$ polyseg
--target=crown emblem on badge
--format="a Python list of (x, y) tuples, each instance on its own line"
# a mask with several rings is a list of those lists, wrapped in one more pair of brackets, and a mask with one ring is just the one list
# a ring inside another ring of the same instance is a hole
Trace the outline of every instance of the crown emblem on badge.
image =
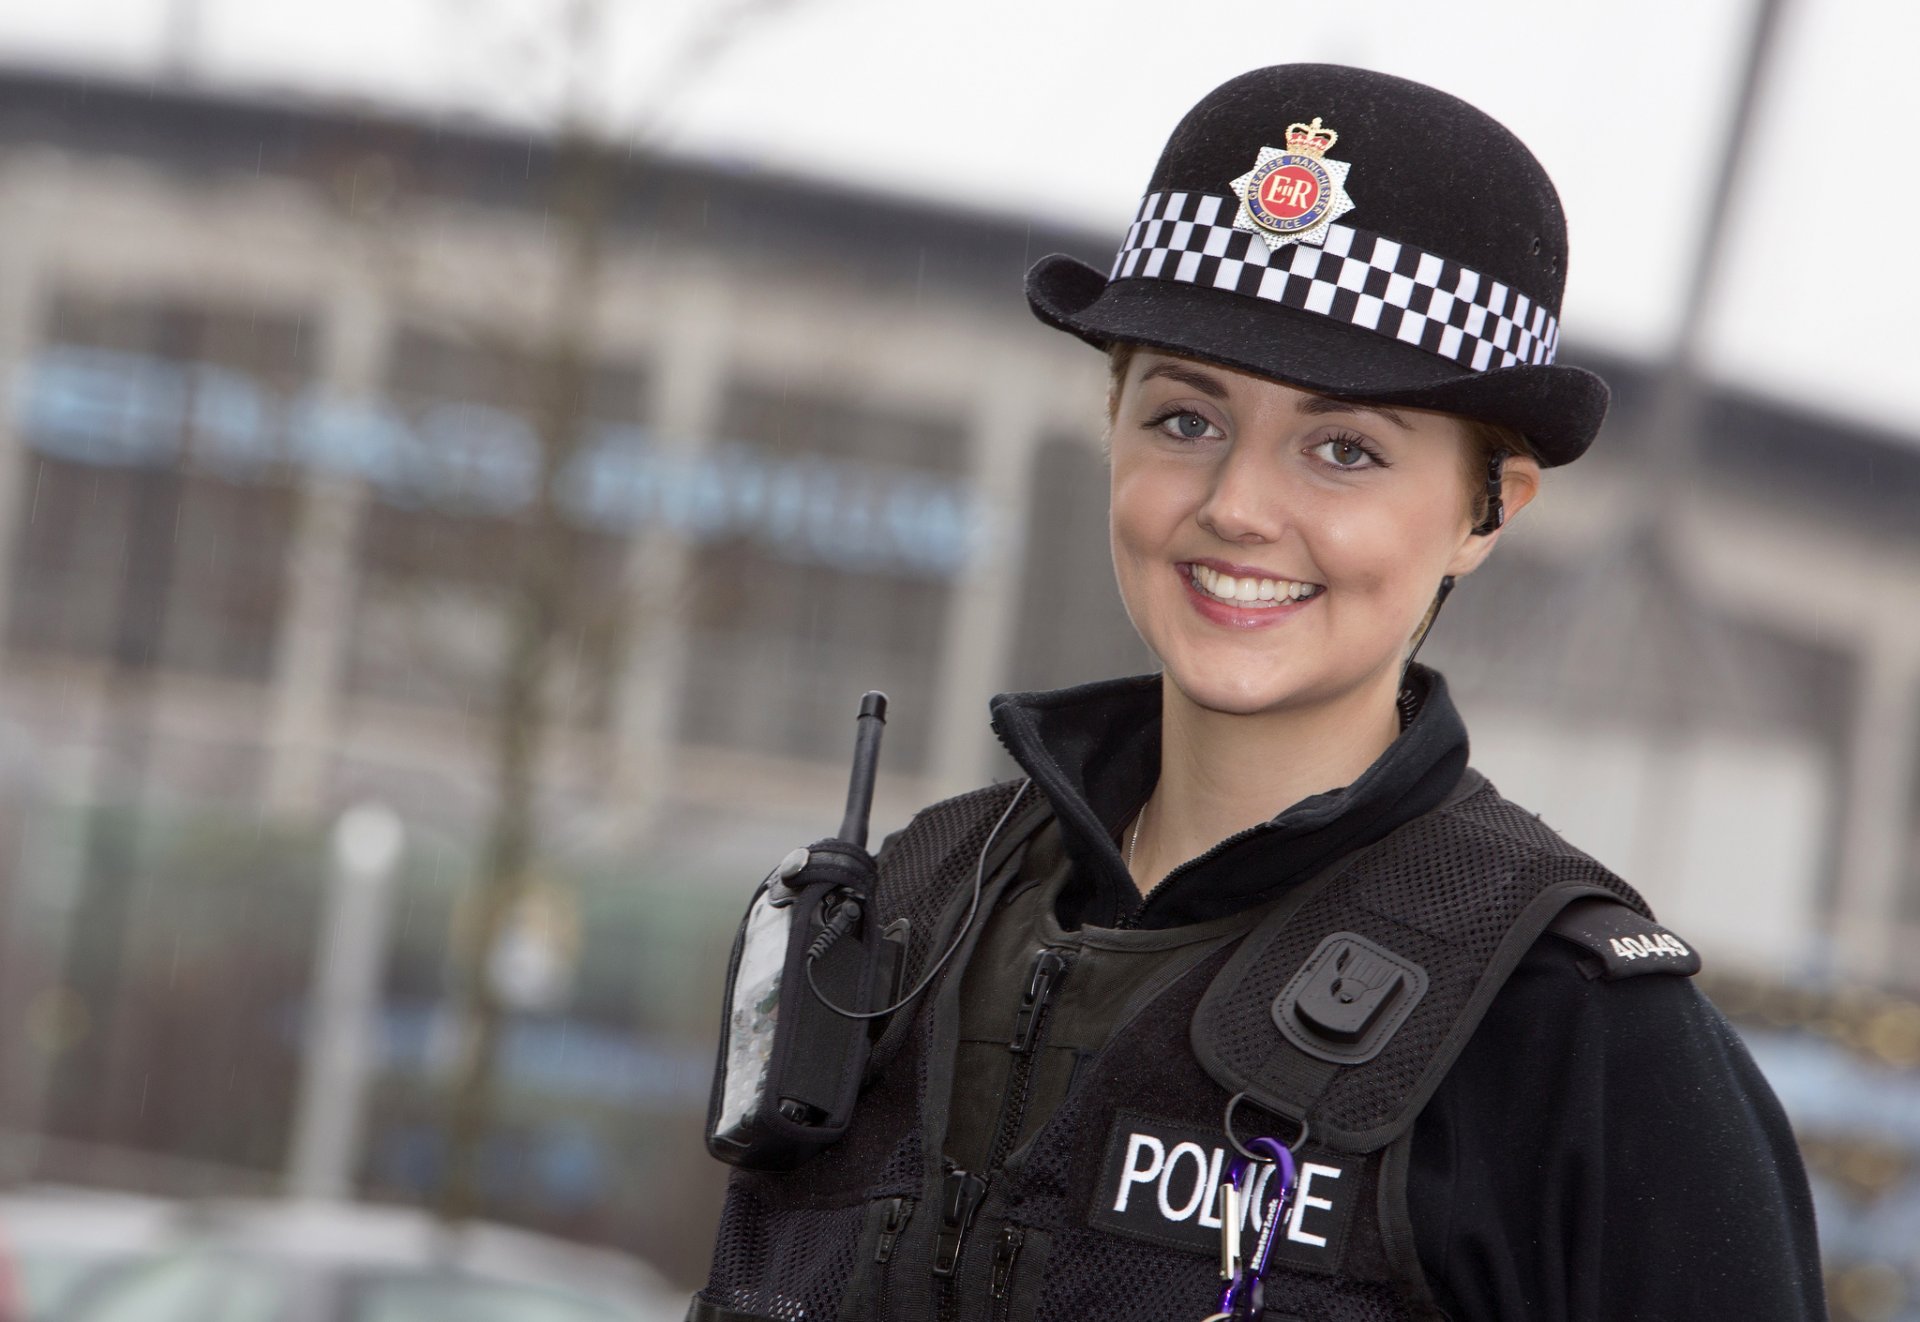
[(1323, 244), (1330, 224), (1356, 206), (1345, 187), (1351, 164), (1326, 157), (1340, 135), (1316, 116), (1308, 122), (1294, 122), (1286, 127), (1284, 148), (1261, 146), (1253, 169), (1229, 185), (1241, 202), (1232, 227), (1259, 235), (1271, 251), (1292, 243)]
[(1315, 116), (1310, 123), (1295, 122), (1288, 126), (1286, 134), (1287, 148), (1289, 152), (1321, 158), (1333, 147), (1338, 138), (1338, 133), (1323, 126), (1320, 117)]

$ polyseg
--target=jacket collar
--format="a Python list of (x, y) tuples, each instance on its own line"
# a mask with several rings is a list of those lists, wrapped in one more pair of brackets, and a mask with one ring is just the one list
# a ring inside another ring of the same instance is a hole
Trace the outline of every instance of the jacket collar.
[(1175, 869), (1147, 897), (1140, 896), (1116, 844), (1118, 833), (1144, 803), (1158, 777), (1162, 679), (1153, 673), (1052, 691), (998, 695), (992, 702), (993, 729), (1051, 804), (1075, 873), (1060, 898), (1058, 917), (1064, 926), (1161, 928), (1208, 920), (1268, 899), (1441, 804), (1468, 765), (1468, 735), (1439, 673), (1415, 664), (1409, 675), (1418, 710), (1389, 748), (1351, 785), (1309, 797)]

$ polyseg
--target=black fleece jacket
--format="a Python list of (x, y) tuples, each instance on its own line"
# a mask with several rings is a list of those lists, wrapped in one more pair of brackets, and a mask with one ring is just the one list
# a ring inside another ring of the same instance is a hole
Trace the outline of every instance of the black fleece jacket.
[[(1457, 1322), (1801, 1321), (1826, 1317), (1810, 1194), (1786, 1116), (1734, 1032), (1690, 980), (1666, 975), (1592, 982), (1577, 969), (1575, 948), (1548, 934), (1524, 957), (1417, 1122), (1407, 1189), (1419, 1257), (1440, 1301)], [(1150, 794), (1159, 764), (1160, 679), (1142, 676), (1049, 693), (1004, 695), (993, 702), (994, 728), (1052, 805), (1071, 870), (1055, 909), (1062, 926), (1167, 928), (1203, 922), (1264, 903), (1445, 800), (1467, 768), (1467, 734), (1438, 674), (1418, 666), (1411, 677), (1419, 708), (1395, 743), (1351, 786), (1307, 799), (1175, 870), (1143, 900), (1121, 859), (1116, 836)]]

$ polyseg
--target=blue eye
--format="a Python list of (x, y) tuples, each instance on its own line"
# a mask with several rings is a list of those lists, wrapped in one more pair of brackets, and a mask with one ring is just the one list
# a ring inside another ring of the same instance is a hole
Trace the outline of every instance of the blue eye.
[(1189, 410), (1173, 410), (1158, 417), (1149, 425), (1176, 439), (1187, 441), (1196, 441), (1207, 438), (1215, 430), (1212, 423), (1203, 415)]
[(1330, 467), (1347, 470), (1356, 470), (1385, 465), (1379, 454), (1357, 436), (1337, 436), (1314, 445), (1309, 452), (1319, 455)]

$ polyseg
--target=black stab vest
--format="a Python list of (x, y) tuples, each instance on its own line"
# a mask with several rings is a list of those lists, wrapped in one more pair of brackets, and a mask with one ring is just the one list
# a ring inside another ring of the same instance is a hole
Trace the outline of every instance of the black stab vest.
[[(1078, 1073), (1064, 1103), (982, 1188), (960, 1189), (938, 1151), (952, 1087), (959, 982), (978, 924), (929, 993), (885, 1029), (849, 1136), (792, 1172), (733, 1172), (707, 1287), (694, 1299), (688, 1322), (1083, 1322), (1201, 1322), (1220, 1296), (1218, 1183), (1230, 1158), (1222, 1119), (1235, 1095), (1236, 1134), (1306, 1135), (1297, 1157), (1302, 1175), (1267, 1277), (1264, 1318), (1375, 1322), (1437, 1316), (1414, 1249), (1405, 1200), (1413, 1122), (1521, 956), (1561, 915), (1601, 914), (1582, 928), (1641, 931), (1646, 951), (1665, 951), (1646, 905), (1633, 889), (1471, 773), (1453, 798), (1274, 900), (1253, 931), (1203, 959), (1137, 1012)], [(919, 814), (883, 855), (877, 903), (882, 921), (911, 921), (910, 981), (947, 947), (964, 913), (987, 834), (1017, 790), (1009, 783), (939, 803)], [(984, 860), (989, 909), (1048, 810), (1031, 793)], [(1629, 973), (1694, 971), (1663, 955)]]

